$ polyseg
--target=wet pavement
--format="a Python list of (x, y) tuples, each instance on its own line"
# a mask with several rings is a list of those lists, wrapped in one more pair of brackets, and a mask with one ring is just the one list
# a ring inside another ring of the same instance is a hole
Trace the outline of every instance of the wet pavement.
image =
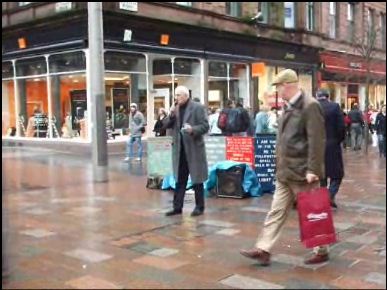
[(183, 216), (166, 217), (162, 214), (172, 207), (172, 192), (146, 189), (146, 163), (123, 163), (121, 155), (110, 155), (109, 160), (109, 182), (104, 184), (92, 184), (91, 161), (82, 157), (65, 154), (50, 150), (3, 147), (3, 214), (6, 218), (6, 227), (2, 229), (7, 239), (5, 251), (8, 267), (8, 278), (2, 282), (3, 289), (82, 289), (163, 288), (256, 289), (386, 289), (386, 164), (372, 148), (367, 157), (361, 152), (345, 151), (346, 176), (337, 197), (339, 209), (333, 214), (339, 242), (331, 247), (330, 261), (320, 265), (308, 266), (301, 263), (309, 251), (299, 243), (298, 217), (295, 211), (291, 212), (281, 237), (273, 250), (272, 265), (265, 268), (239, 255), (239, 249), (253, 246), (271, 202), (271, 195), (247, 199), (207, 198), (205, 215), (194, 218), (190, 216), (194, 203), (192, 194), (187, 194)]

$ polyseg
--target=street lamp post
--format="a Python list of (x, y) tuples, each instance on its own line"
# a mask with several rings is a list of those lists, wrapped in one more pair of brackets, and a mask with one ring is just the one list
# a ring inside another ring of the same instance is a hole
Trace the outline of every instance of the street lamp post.
[(103, 36), (103, 23), (102, 2), (88, 2), (88, 14), (89, 64), (88, 71), (90, 84), (89, 87), (90, 92), (91, 130), (91, 137), (93, 172), (93, 180), (97, 182), (104, 182), (108, 181), (107, 168), (108, 161), (107, 154), (106, 117), (105, 110), (105, 97), (104, 74)]

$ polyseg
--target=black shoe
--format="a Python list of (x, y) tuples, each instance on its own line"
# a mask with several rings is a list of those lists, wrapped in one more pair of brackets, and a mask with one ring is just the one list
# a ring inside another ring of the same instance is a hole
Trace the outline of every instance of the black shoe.
[(191, 216), (198, 216), (203, 214), (204, 213), (204, 209), (201, 209), (195, 208), (191, 214)]
[(182, 210), (178, 210), (174, 209), (165, 213), (165, 216), (170, 216), (182, 214)]
[(333, 209), (337, 209), (338, 208), (337, 204), (333, 201), (332, 200), (330, 204)]

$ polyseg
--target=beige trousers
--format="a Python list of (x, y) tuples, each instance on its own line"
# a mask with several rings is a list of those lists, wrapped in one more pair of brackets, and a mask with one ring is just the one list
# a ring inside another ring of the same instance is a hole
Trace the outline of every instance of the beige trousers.
[[(288, 214), (292, 207), (293, 203), (296, 199), (296, 195), (298, 192), (307, 191), (319, 187), (319, 182), (315, 182), (311, 184), (285, 183), (278, 181), (276, 183), (276, 187), (272, 202), (271, 208), (267, 215), (263, 229), (256, 243), (256, 247), (265, 251), (270, 252), (275, 243), (279, 238), (288, 215)], [(314, 253), (322, 255), (328, 253), (328, 246), (322, 246), (314, 248)]]

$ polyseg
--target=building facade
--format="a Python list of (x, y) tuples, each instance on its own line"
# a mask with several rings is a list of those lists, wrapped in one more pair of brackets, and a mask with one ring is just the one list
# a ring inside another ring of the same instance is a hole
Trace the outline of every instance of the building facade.
[[(162, 107), (168, 109), (172, 102), (174, 88), (178, 85), (188, 86), (192, 98), (197, 98), (209, 107), (223, 107), (227, 99), (239, 100), (246, 106), (257, 110), (260, 104), (271, 106), (282, 106), (270, 83), (275, 74), (286, 68), (293, 68), (298, 72), (303, 89), (310, 95), (320, 86), (330, 87), (335, 93), (333, 97), (341, 103), (348, 104), (348, 91), (352, 84), (358, 84), (357, 96), (360, 102), (364, 76), (355, 71), (353, 77), (341, 69), (334, 71), (326, 55), (340, 53), (337, 49), (349, 51), (353, 44), (344, 38), (344, 23), (341, 19), (345, 3), (338, 3), (336, 15), (340, 22), (335, 22), (337, 34), (333, 33), (328, 25), (330, 2), (254, 2), (105, 2), (103, 6), (106, 115), (116, 131), (124, 135), (128, 120), (127, 114), (130, 103), (137, 103), (147, 120), (147, 135), (151, 136), (158, 109)], [(37, 139), (45, 136), (47, 140), (70, 140), (78, 142), (90, 142), (90, 117), (89, 76), (93, 69), (90, 65), (88, 43), (87, 2), (3, 2), (2, 25), (3, 50), (2, 55), (2, 101), (3, 139)], [(375, 104), (385, 102), (385, 67), (372, 69), (379, 71), (372, 80)], [(385, 62), (385, 40), (380, 38), (375, 56), (379, 64)], [(46, 126), (36, 126), (37, 119), (36, 112), (43, 113)], [(375, 14), (385, 15), (385, 6), (373, 7)]]

